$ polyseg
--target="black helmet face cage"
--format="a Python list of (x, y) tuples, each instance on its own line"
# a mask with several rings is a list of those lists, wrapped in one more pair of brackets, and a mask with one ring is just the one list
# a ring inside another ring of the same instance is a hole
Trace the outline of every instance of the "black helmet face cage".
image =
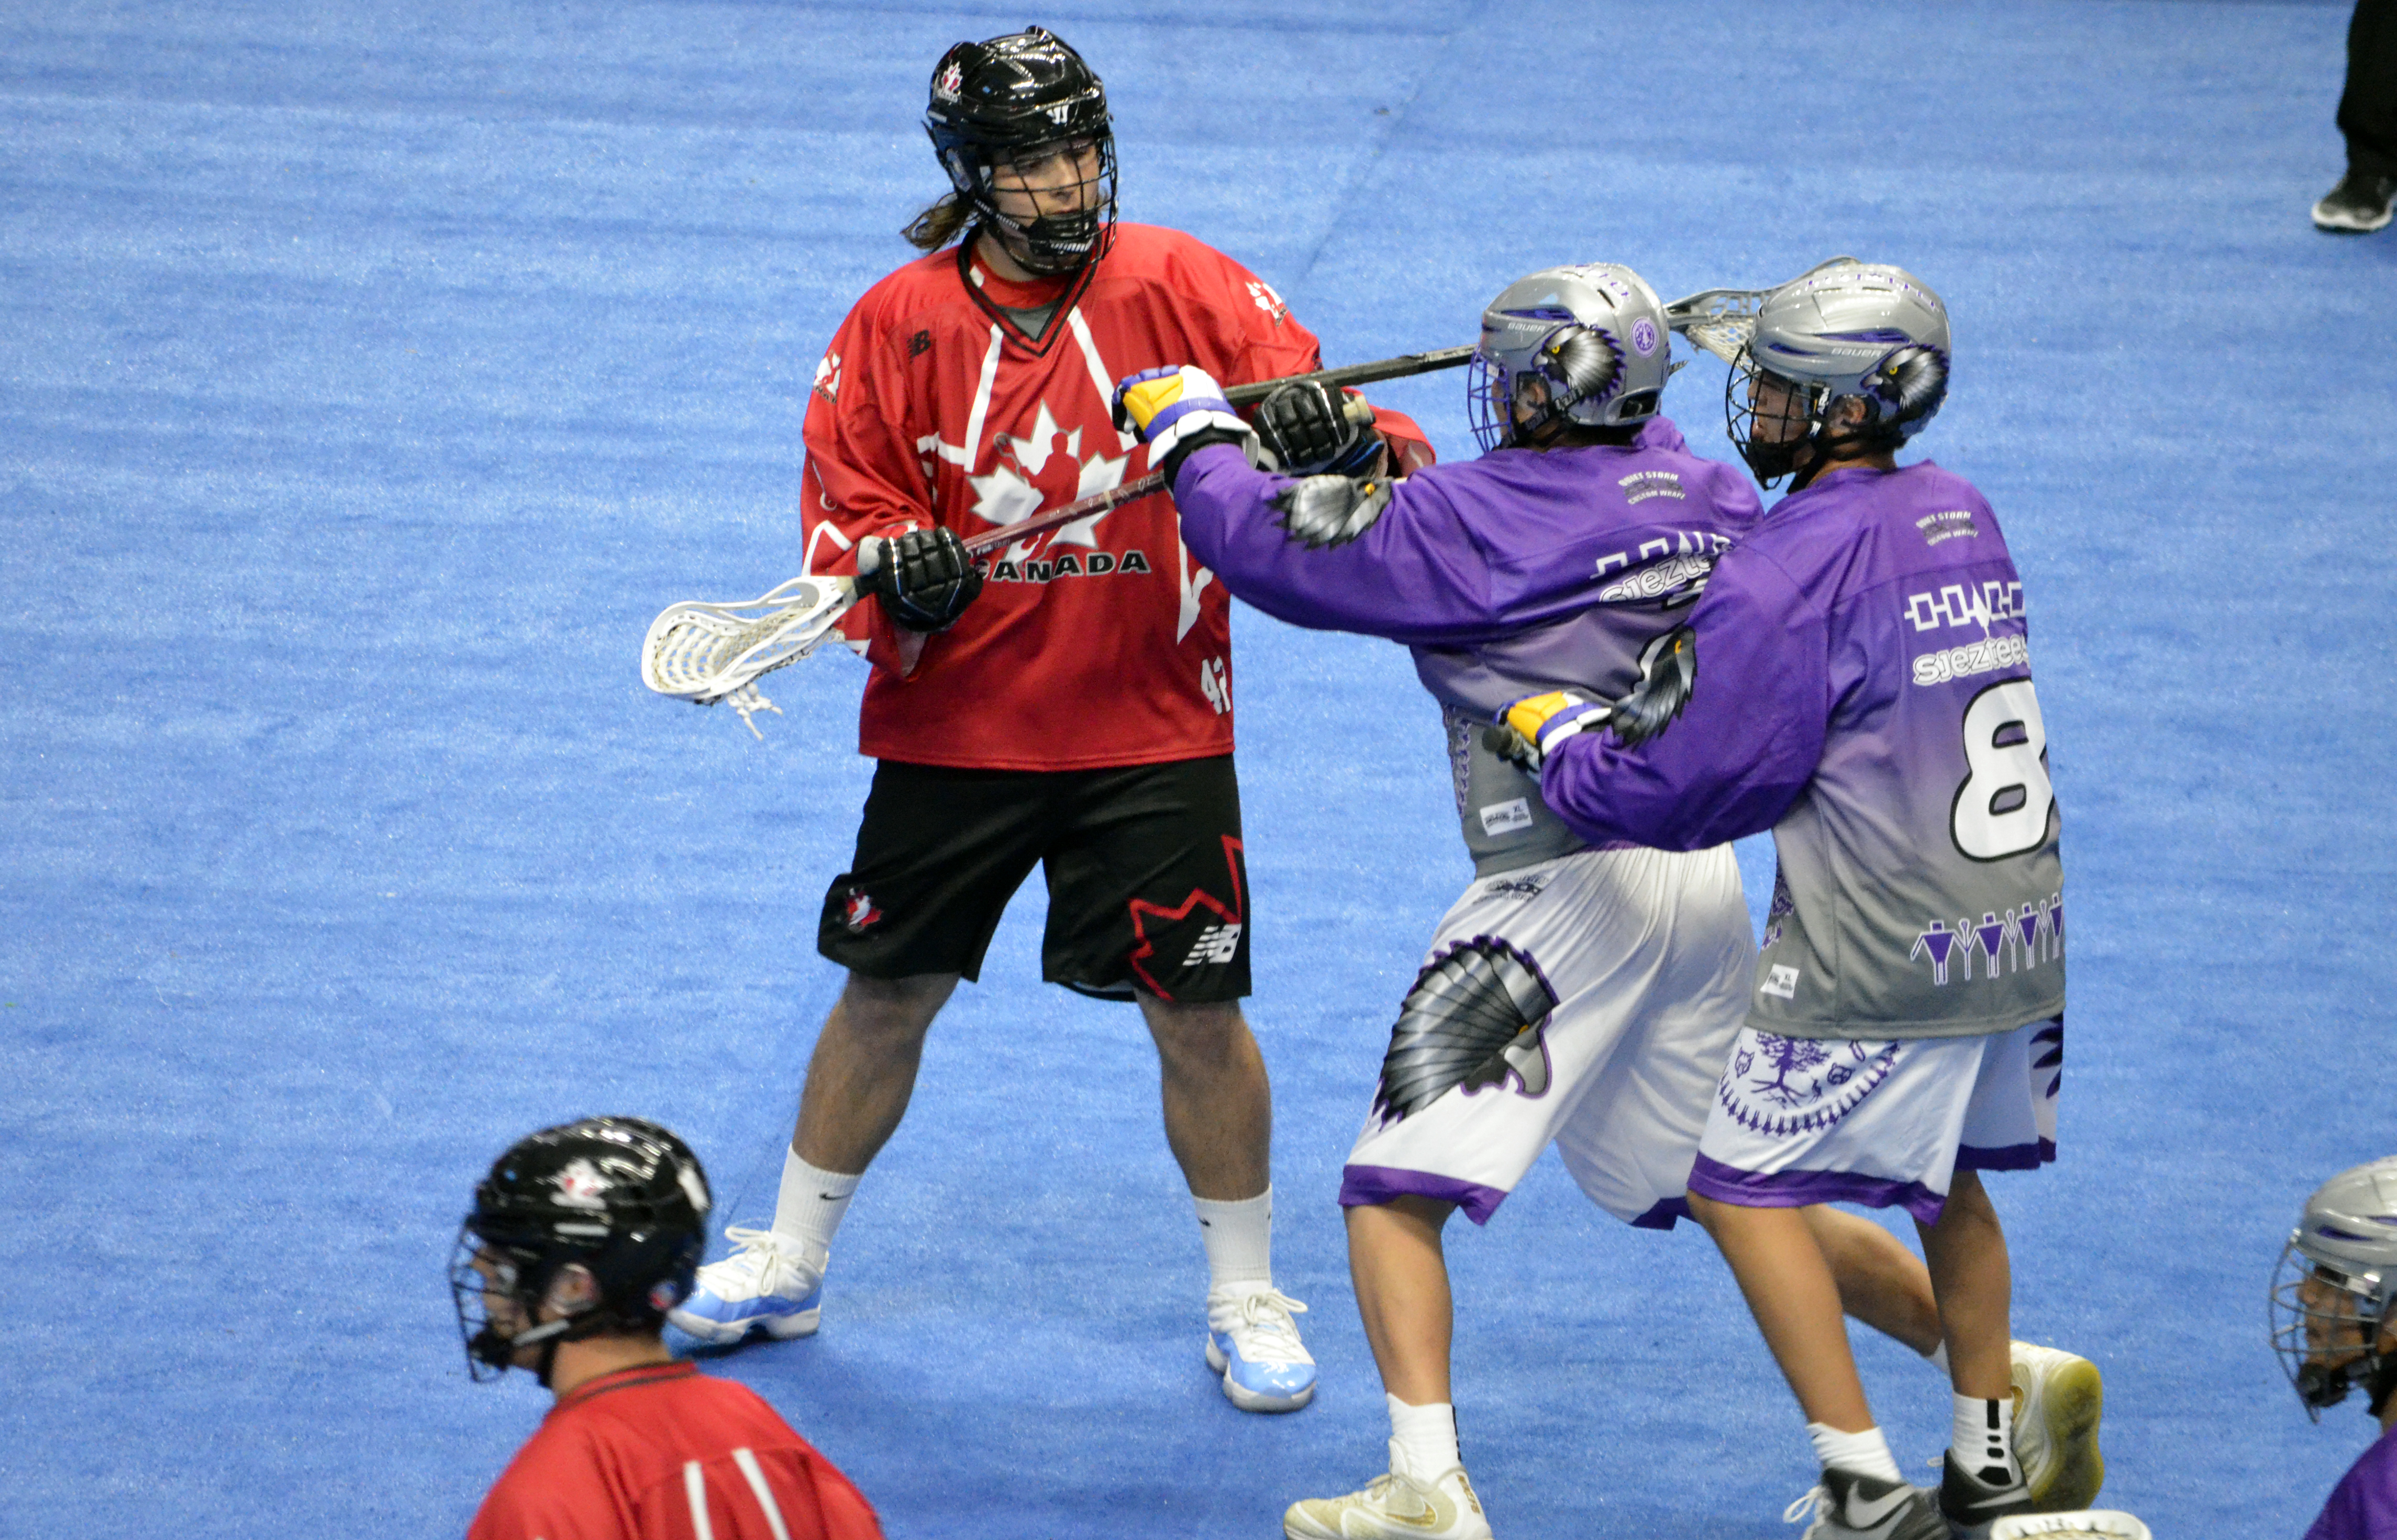
[[(479, 1383), (498, 1379), (510, 1368), (518, 1348), (535, 1345), (523, 1339), (529, 1335), (550, 1269), (540, 1265), (538, 1255), (524, 1248), (499, 1246), (475, 1233), (472, 1216), (461, 1227), (449, 1270), (454, 1306), (472, 1379)], [(544, 1335), (557, 1337), (559, 1330)]]
[(1792, 381), (1765, 369), (1755, 362), (1752, 349), (1743, 348), (1727, 377), (1725, 403), (1727, 430), (1733, 445), (1762, 486), (1768, 489), (1794, 470), (1799, 447), (1814, 439), (1820, 431), (1828, 394), (1822, 386)]
[(2272, 1343), (2277, 1356), (2311, 1419), (2319, 1423), (2321, 1409), (2342, 1402), (2352, 1386), (2365, 1386), (2376, 1416), (2397, 1386), (2397, 1354), (2379, 1350), (2380, 1338), (2389, 1328), (2386, 1295), (2376, 1292), (2377, 1279), (2354, 1278), (2306, 1256), (2293, 1242), (2285, 1247), (2276, 1269), (2270, 1302)]
[[(1477, 350), (1467, 368), (1468, 415), (1478, 445), (1485, 453), (1498, 448), (1543, 442), (1556, 425), (1566, 422), (1573, 407), (1604, 400), (1621, 383), (1621, 352), (1609, 333), (1567, 317), (1531, 351), (1529, 368), (1511, 370), (1504, 359), (1493, 359), (1484, 348)], [(1519, 395), (1534, 382), (1543, 397), (1533, 412), (1519, 420), (1514, 408)]]
[(1045, 275), (1069, 275), (1103, 255), (1116, 221), (1117, 166), (1113, 135), (1104, 130), (1098, 134), (1031, 144), (1013, 150), (975, 153), (979, 148), (959, 147), (950, 153), (953, 181), (963, 168), (971, 184), (965, 195), (1013, 260), (1027, 271)]

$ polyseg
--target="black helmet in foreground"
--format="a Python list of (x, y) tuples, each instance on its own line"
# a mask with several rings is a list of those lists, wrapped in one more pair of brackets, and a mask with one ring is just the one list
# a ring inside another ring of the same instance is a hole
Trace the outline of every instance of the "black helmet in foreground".
[[(955, 190), (982, 223), (996, 232), (1012, 258), (1031, 272), (1061, 275), (1078, 270), (1103, 254), (1116, 218), (1116, 156), (1104, 86), (1075, 49), (1052, 33), (1038, 26), (984, 42), (960, 42), (944, 53), (932, 74), (925, 127)], [(1010, 175), (1060, 154), (1080, 172), (1072, 178), (1047, 178), (1051, 202), (1073, 207), (1010, 215), (996, 199)], [(1054, 190), (1062, 182), (1074, 188), (1071, 197), (1058, 197)]]
[(633, 1118), (596, 1117), (541, 1131), (519, 1141), (500, 1157), (475, 1190), (475, 1203), (462, 1225), (450, 1270), (453, 1295), (474, 1379), (496, 1379), (529, 1347), (542, 1347), (536, 1371), (546, 1385), (557, 1343), (598, 1334), (655, 1332), (691, 1289), (712, 1199), (702, 1164), (679, 1137), (655, 1123)]

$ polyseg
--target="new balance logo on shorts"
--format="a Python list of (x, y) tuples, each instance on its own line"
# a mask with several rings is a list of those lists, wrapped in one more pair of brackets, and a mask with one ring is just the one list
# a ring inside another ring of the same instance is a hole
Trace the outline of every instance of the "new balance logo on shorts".
[(1210, 926), (1205, 930), (1185, 960), (1183, 966), (1186, 968), (1208, 964), (1223, 964), (1231, 962), (1235, 957), (1242, 929), (1240, 922)]

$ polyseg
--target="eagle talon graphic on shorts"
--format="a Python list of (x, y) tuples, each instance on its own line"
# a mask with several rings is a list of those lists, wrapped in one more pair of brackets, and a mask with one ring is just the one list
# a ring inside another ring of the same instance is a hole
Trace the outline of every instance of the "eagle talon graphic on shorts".
[(1542, 1031), (1559, 998), (1533, 959), (1502, 939), (1481, 936), (1457, 944), (1425, 967), (1403, 1002), (1385, 1061), (1373, 1108), (1386, 1123), (1400, 1120), (1427, 1105), (1456, 1085), (1469, 1093), (1512, 1081), (1526, 1097), (1543, 1096), (1550, 1084), (1550, 1066)]

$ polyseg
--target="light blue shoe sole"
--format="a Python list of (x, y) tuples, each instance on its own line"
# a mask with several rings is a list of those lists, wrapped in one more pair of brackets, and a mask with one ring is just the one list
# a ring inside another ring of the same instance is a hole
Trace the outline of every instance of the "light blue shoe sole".
[(717, 1321), (679, 1307), (668, 1313), (668, 1320), (696, 1340), (716, 1346), (730, 1346), (743, 1341), (754, 1330), (761, 1330), (773, 1340), (787, 1340), (812, 1335), (819, 1330), (822, 1292), (820, 1288), (802, 1302), (799, 1309), (780, 1313), (761, 1313), (732, 1321)]
[(1293, 1412), (1310, 1404), (1317, 1385), (1311, 1376), (1303, 1386), (1280, 1390), (1253, 1388), (1239, 1382), (1233, 1373), (1231, 1359), (1211, 1331), (1208, 1335), (1206, 1356), (1211, 1370), (1222, 1375), (1223, 1391), (1235, 1406), (1246, 1412), (1272, 1413)]

